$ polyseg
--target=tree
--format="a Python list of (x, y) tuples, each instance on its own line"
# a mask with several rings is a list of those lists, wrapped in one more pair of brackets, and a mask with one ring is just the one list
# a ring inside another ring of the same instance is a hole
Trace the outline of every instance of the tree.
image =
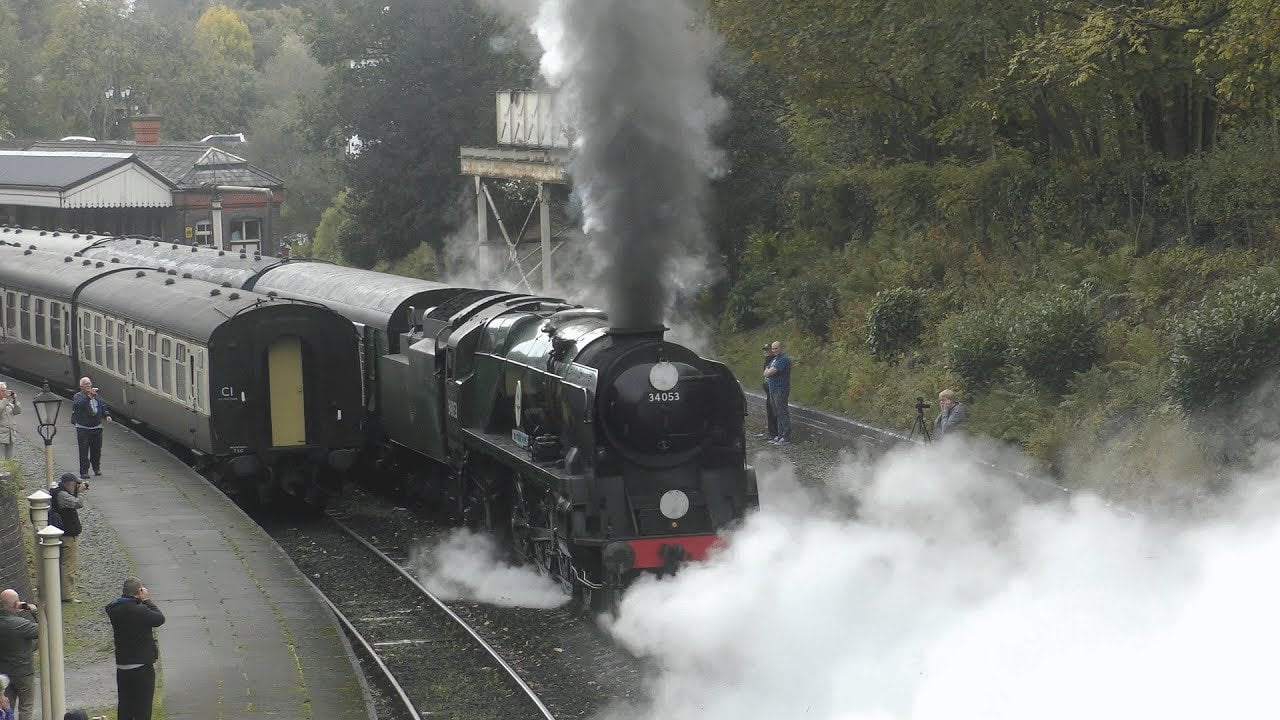
[(362, 235), (361, 244), (375, 248), (379, 260), (395, 260), (425, 241), (440, 254), (445, 240), (461, 219), (457, 202), (466, 185), (457, 170), (459, 145), (494, 142), (494, 91), (518, 85), (517, 80), (528, 75), (527, 61), (513, 54), (495, 50), (489, 39), (503, 29), (499, 22), (470, 0), (427, 0), (416, 3), (388, 3), (364, 0), (353, 3), (332, 2), (313, 15), (317, 27), (310, 43), (318, 59), (329, 68), (325, 88), (309, 109), (311, 138), (332, 148), (346, 148), (352, 138), (360, 138), (360, 152), (346, 156), (344, 173), (350, 193), (348, 208)]
[(134, 103), (141, 109), (164, 116), (163, 132), (167, 139), (192, 140), (213, 133), (237, 132), (245, 129), (259, 100), (257, 90), (258, 74), (250, 65), (228, 58), (211, 45), (197, 40), (192, 27), (150, 25), (138, 29), (152, 51), (148, 56), (147, 71), (139, 76), (133, 86)]
[(129, 114), (132, 81), (141, 74), (142, 55), (129, 7), (125, 0), (83, 0), (60, 4), (54, 14), (51, 28), (43, 49), (43, 99), (54, 130), (64, 133), (90, 134), (105, 139), (118, 137), (122, 131), (120, 121)]
[(274, 8), (242, 9), (238, 13), (246, 25), (253, 40), (254, 66), (264, 70), (268, 62), (279, 50), (283, 49), (290, 36), (305, 37), (309, 32), (309, 24), (303, 11), (297, 7), (286, 5)]
[(261, 81), (261, 97), (270, 104), (255, 114), (249, 125), (249, 142), (244, 152), (247, 158), (282, 178), (288, 190), (282, 211), (283, 233), (312, 235), (321, 220), (321, 215), (340, 188), (340, 153), (332, 148), (310, 146), (302, 130), (305, 107), (302, 96), (317, 89), (324, 81), (324, 70), (310, 54), (307, 46), (297, 35), (288, 35), (264, 68)]
[(220, 4), (205, 11), (196, 23), (196, 36), (202, 42), (207, 44), (212, 52), (223, 59), (237, 63), (250, 65), (254, 62), (253, 44), (248, 27), (238, 15), (224, 4)]

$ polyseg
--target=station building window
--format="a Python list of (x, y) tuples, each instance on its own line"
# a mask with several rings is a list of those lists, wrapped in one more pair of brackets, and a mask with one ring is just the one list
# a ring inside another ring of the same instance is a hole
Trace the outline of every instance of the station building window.
[(214, 241), (213, 232), (213, 226), (211, 221), (197, 222), (194, 228), (194, 243), (200, 246), (211, 247)]
[(261, 220), (255, 219), (246, 220), (238, 220), (230, 222), (230, 249), (234, 251), (242, 249), (251, 252), (261, 250)]

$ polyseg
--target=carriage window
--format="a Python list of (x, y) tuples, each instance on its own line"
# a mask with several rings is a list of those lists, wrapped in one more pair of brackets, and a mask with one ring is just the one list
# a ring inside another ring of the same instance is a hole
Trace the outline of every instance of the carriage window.
[(113, 371), (116, 369), (115, 362), (115, 344), (114, 333), (115, 323), (108, 319), (105, 324), (104, 343), (104, 367)]
[(208, 410), (205, 366), (206, 352), (202, 348), (193, 353), (192, 362), (192, 381), (198, 409), (204, 410)]
[(116, 322), (116, 329), (117, 343), (116, 347), (117, 363), (118, 372), (123, 376), (128, 376), (127, 360), (128, 354), (127, 341), (128, 335), (124, 322)]
[(187, 362), (187, 346), (183, 343), (177, 342), (175, 346), (175, 354), (174, 358), (175, 366), (174, 378), (175, 380), (175, 394), (177, 398), (185, 404), (189, 401), (190, 397), (189, 392)]
[(144, 330), (136, 329), (134, 335), (134, 367), (133, 369), (136, 382), (142, 383), (146, 384), (145, 365), (145, 340), (146, 334)]
[(100, 367), (104, 365), (103, 358), (103, 317), (99, 315), (93, 315), (93, 353), (92, 362)]
[(46, 314), (46, 300), (39, 298), (35, 298), (34, 303), (34, 317), (35, 343), (42, 346), (46, 344), (47, 337)]
[(25, 294), (20, 297), (20, 310), (19, 314), (20, 332), (21, 339), (29, 341), (31, 338), (31, 323), (30, 306), (31, 296)]
[(168, 338), (161, 338), (160, 342), (161, 352), (161, 390), (166, 394), (172, 394), (172, 341)]
[(13, 332), (16, 328), (17, 294), (11, 291), (5, 293), (5, 325), (8, 330)]
[(63, 308), (62, 303), (51, 301), (49, 305), (49, 335), (50, 347), (56, 350), (61, 350), (63, 346)]
[(147, 333), (147, 352), (147, 384), (154, 389), (159, 389), (159, 383), (157, 361), (157, 338), (155, 333)]

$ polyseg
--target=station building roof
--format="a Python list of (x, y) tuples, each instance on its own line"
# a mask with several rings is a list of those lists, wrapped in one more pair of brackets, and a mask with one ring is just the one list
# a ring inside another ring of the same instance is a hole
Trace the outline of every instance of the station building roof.
[(70, 150), (85, 152), (109, 152), (134, 154), (144, 163), (181, 190), (198, 190), (210, 185), (236, 185), (267, 188), (284, 188), (283, 180), (251, 164), (245, 159), (219, 147), (198, 143), (170, 143), (149, 145), (124, 142), (52, 141), (35, 143), (28, 149), (45, 151)]
[(131, 153), (107, 151), (0, 150), (0, 204), (43, 207), (70, 208), (169, 207), (173, 204), (172, 194), (175, 185)]

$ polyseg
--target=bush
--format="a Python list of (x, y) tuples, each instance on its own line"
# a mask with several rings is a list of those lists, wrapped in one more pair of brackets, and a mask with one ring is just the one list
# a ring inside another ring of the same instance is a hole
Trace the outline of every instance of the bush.
[(1043, 389), (1061, 393), (1075, 373), (1089, 369), (1101, 356), (1101, 322), (1097, 307), (1082, 290), (1071, 291), (1061, 288), (1056, 292), (1032, 298), (1025, 302), (1009, 328), (1008, 345), (1008, 358), (1032, 382)]
[(729, 292), (726, 303), (725, 317), (730, 329), (734, 331), (750, 330), (762, 325), (766, 319), (766, 304), (762, 297), (771, 286), (774, 280), (774, 275), (771, 271), (756, 269), (742, 275)]
[(359, 268), (371, 268), (377, 261), (379, 257), (379, 248), (358, 222), (348, 218), (339, 227), (336, 238), (336, 246), (343, 259), (346, 263)]
[(792, 319), (803, 329), (824, 341), (828, 338), (831, 325), (836, 318), (839, 301), (839, 292), (833, 279), (823, 274), (807, 274), (794, 281), (791, 309)]
[(917, 342), (924, 329), (924, 298), (922, 292), (911, 288), (901, 287), (892, 290), (878, 292), (868, 314), (867, 324), (868, 328), (867, 344), (873, 358), (895, 364), (899, 356)]
[(1179, 406), (1188, 411), (1197, 411), (1230, 406), (1251, 390), (1253, 386), (1280, 363), (1280, 293), (1262, 278), (1254, 278), (1228, 289), (1204, 302), (1187, 316), (1178, 329), (1172, 360), (1173, 369), (1170, 381), (1170, 395)]
[(988, 387), (1005, 364), (1008, 347), (1007, 329), (998, 313), (991, 311), (976, 311), (958, 317), (952, 325), (944, 342), (944, 349), (947, 369), (964, 380), (973, 389), (984, 389)]

